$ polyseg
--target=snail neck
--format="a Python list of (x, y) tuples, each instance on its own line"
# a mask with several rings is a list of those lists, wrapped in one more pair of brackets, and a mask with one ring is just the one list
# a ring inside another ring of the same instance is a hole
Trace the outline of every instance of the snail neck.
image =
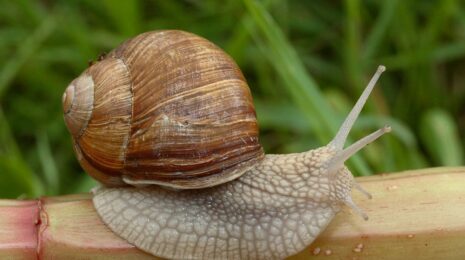
[(316, 149), (301, 153), (296, 153), (280, 155), (266, 155), (263, 161), (258, 164), (241, 177), (238, 181), (258, 189), (262, 190), (275, 194), (319, 202), (321, 201), (338, 203), (341, 202), (341, 198), (350, 193), (351, 186), (353, 181), (352, 175), (345, 166), (332, 173), (327, 171), (328, 167), (327, 162), (337, 153), (332, 146), (325, 146)]

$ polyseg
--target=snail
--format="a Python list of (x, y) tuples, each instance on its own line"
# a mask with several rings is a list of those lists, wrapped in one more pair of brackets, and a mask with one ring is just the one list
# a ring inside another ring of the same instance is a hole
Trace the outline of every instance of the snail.
[(102, 184), (93, 191), (93, 203), (98, 214), (106, 225), (116, 234), (141, 249), (156, 256), (173, 259), (281, 259), (299, 252), (309, 245), (328, 224), (344, 204), (366, 219), (367, 215), (351, 200), (351, 191), (354, 187), (370, 197), (356, 182), (344, 162), (362, 148), (390, 130), (387, 125), (344, 149), (344, 144), (351, 128), (384, 68), (380, 66), (333, 140), (326, 146), (300, 153), (277, 155), (265, 154), (260, 144), (257, 120), (250, 90), (238, 66), (227, 54), (208, 40), (184, 31), (168, 30), (143, 33), (126, 41), (89, 67), (67, 87), (62, 98), (65, 122), (72, 136), (76, 157), (84, 170)]

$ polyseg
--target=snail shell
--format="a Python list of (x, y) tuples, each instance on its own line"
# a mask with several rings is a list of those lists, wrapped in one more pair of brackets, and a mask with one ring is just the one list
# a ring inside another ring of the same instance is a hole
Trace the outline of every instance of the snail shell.
[(75, 150), (81, 166), (93, 177), (107, 186), (112, 186), (156, 184), (175, 188), (188, 189), (208, 187), (220, 184), (239, 177), (253, 165), (264, 158), (263, 150), (258, 141), (258, 126), (250, 90), (239, 68), (228, 55), (212, 43), (196, 35), (181, 31), (172, 30), (147, 32), (125, 42), (86, 70), (68, 86), (63, 96), (63, 105), (65, 122), (73, 137)]

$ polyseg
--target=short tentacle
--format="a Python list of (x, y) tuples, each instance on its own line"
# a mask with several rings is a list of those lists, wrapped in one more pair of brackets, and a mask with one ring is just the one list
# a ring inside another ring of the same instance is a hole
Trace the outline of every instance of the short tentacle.
[(353, 183), (353, 187), (363, 194), (369, 199), (372, 199), (372, 195), (367, 191), (359, 184), (355, 181)]
[(344, 201), (343, 200), (344, 204), (351, 208), (354, 211), (365, 220), (368, 220), (369, 218), (367, 214), (360, 208), (355, 204), (350, 196), (348, 196)]

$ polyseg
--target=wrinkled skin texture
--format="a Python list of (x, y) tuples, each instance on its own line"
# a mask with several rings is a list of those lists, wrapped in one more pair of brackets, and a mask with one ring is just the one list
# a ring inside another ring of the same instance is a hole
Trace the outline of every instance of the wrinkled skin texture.
[(238, 179), (222, 185), (205, 189), (177, 191), (154, 186), (142, 188), (100, 188), (95, 191), (94, 204), (103, 221), (116, 233), (141, 249), (157, 256), (173, 259), (281, 259), (299, 252), (312, 242), (327, 225), (350, 195), (354, 178), (345, 166), (333, 172), (327, 172), (326, 162), (337, 152), (329, 146), (320, 148), (303, 153), (283, 155), (267, 155), (264, 160)]

